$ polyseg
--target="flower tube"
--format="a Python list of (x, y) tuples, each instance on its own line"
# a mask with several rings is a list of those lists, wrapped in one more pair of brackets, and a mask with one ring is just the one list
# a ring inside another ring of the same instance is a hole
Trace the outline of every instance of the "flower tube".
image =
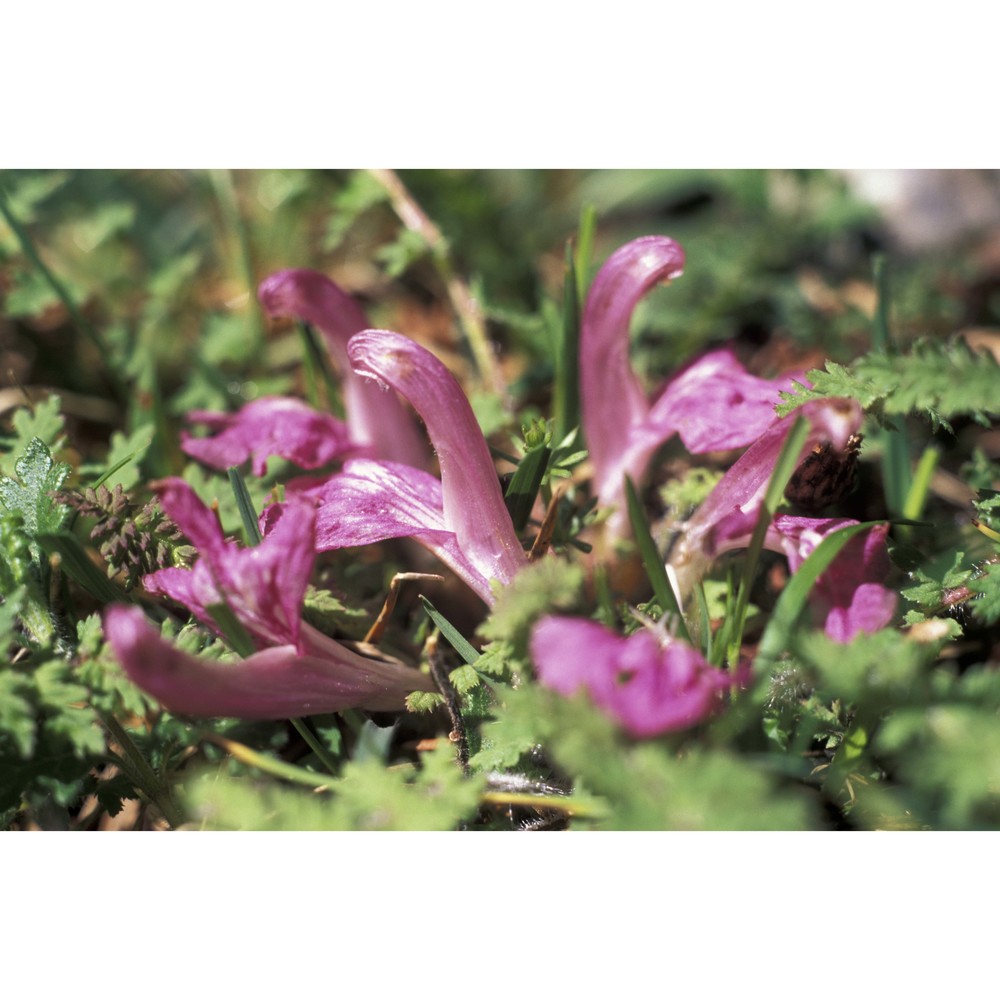
[(295, 718), (359, 707), (372, 711), (400, 710), (411, 691), (433, 689), (423, 674), (395, 662), (383, 662), (358, 655), (343, 645), (324, 655), (303, 655), (293, 644), (267, 648), (239, 662), (212, 661), (183, 652), (162, 639), (137, 607), (111, 606), (104, 614), (105, 636), (129, 678), (173, 713), (201, 717), (229, 717), (256, 720)]
[[(346, 463), (343, 472), (306, 492), (318, 501), (316, 536), (319, 551), (371, 543), (385, 538), (412, 537), (436, 553), (488, 604), (494, 603), (491, 580), (507, 584), (527, 561), (504, 503), (494, 464), (471, 407), (453, 375), (433, 354), (402, 335), (386, 331), (369, 330), (352, 338), (348, 351), (356, 373), (391, 387), (410, 402), (424, 422), (439, 460), (440, 480), (421, 470), (397, 463), (358, 459)], [(262, 529), (266, 534), (286, 515), (281, 505), (273, 505), (262, 515)]]
[(372, 457), (422, 467), (427, 465), (427, 451), (410, 416), (405, 411), (395, 394), (383, 391), (353, 374), (346, 347), (351, 337), (370, 326), (364, 313), (354, 300), (325, 275), (306, 269), (290, 269), (275, 273), (264, 280), (258, 288), (258, 298), (268, 317), (294, 316), (314, 326), (322, 335), (342, 381), (347, 422), (351, 440)]

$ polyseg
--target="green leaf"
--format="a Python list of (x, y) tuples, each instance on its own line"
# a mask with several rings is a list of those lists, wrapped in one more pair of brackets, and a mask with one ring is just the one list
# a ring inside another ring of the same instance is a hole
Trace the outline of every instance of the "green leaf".
[(36, 668), (33, 674), (38, 693), (40, 706), (51, 711), (46, 713), (45, 726), (47, 732), (65, 739), (77, 757), (83, 759), (90, 755), (102, 754), (105, 748), (104, 737), (96, 713), (87, 703), (89, 693), (87, 688), (73, 679), (70, 666), (64, 660), (50, 660)]
[(440, 694), (432, 692), (421, 692), (412, 692), (406, 699), (406, 706), (407, 710), (413, 713), (417, 713), (430, 712), (444, 705), (445, 701), (444, 697)]
[(539, 421), (534, 427), (525, 429), (525, 447), (524, 454), (506, 489), (504, 500), (516, 532), (522, 531), (527, 524), (546, 470), (551, 452), (549, 445), (551, 437), (547, 429), (538, 434), (537, 427), (544, 427), (544, 422)]
[(550, 555), (519, 570), (512, 583), (500, 590), (492, 614), (479, 628), (479, 633), (486, 639), (509, 641), (516, 651), (526, 646), (528, 631), (537, 619), (546, 613), (568, 611), (574, 608), (583, 585), (584, 573), (581, 567)]
[(631, 478), (625, 476), (625, 491), (629, 517), (645, 570), (652, 587), (655, 598), (662, 610), (672, 615), (672, 620), (676, 622), (677, 632), (681, 638), (690, 643), (691, 638), (678, 601), (673, 589), (668, 579), (663, 559), (658, 550), (650, 532), (649, 526)]
[(484, 784), (481, 779), (464, 777), (456, 761), (454, 748), (444, 740), (436, 750), (420, 755), (420, 770), (407, 766), (386, 769), (375, 758), (348, 762), (340, 779), (329, 783), (327, 792), (317, 794), (287, 789), (275, 784), (220, 777), (217, 773), (205, 773), (185, 789), (185, 803), (201, 828), (231, 830), (450, 830), (475, 813)]
[(13, 415), (12, 424), (15, 434), (8, 451), (0, 456), (0, 474), (9, 476), (14, 474), (14, 463), (17, 457), (21, 456), (33, 439), (38, 437), (53, 453), (59, 451), (63, 446), (64, 417), (61, 412), (61, 398), (54, 394), (30, 407), (19, 408)]
[(445, 638), (462, 657), (467, 664), (474, 664), (478, 659), (480, 654), (443, 615), (442, 616), (426, 597), (419, 595), (420, 600), (426, 612)]
[(887, 415), (903, 415), (913, 412), (926, 412), (935, 427), (949, 427), (948, 418), (966, 415), (987, 426), (991, 415), (1000, 412), (997, 386), (1000, 379), (1000, 363), (987, 351), (973, 351), (961, 338), (950, 341), (917, 341), (908, 354), (885, 354), (877, 350), (863, 356), (847, 367), (828, 362), (825, 371), (814, 370), (807, 373), (813, 388), (798, 386), (795, 393), (781, 393), (783, 401), (776, 410), (782, 417), (810, 399), (838, 397), (855, 398), (866, 410), (878, 404)]
[(855, 705), (864, 704), (880, 708), (884, 705), (901, 705), (917, 697), (921, 675), (937, 656), (941, 643), (919, 642), (900, 634), (893, 628), (870, 634), (858, 634), (849, 644), (834, 641), (818, 630), (798, 634), (794, 644), (797, 657), (817, 673), (817, 685), (827, 700), (836, 699)]
[(329, 635), (342, 636), (352, 639), (362, 639), (367, 632), (370, 624), (370, 614), (362, 609), (350, 607), (341, 599), (329, 591), (309, 586), (306, 592), (303, 611), (303, 617), (305, 621)]
[(455, 689), (458, 694), (462, 695), (466, 694), (481, 684), (481, 680), (476, 668), (468, 664), (466, 664), (451, 671), (449, 675), (449, 681)]
[(49, 494), (60, 489), (72, 470), (66, 463), (53, 463), (49, 449), (40, 438), (33, 438), (22, 455), (15, 463), (15, 472), (22, 482), (6, 477), (0, 480), (0, 499), (10, 511), (20, 513), (26, 533), (33, 537), (42, 532), (57, 532), (69, 515), (69, 508), (54, 501)]
[(0, 733), (5, 734), (12, 741), (17, 752), (21, 758), (26, 759), (32, 755), (35, 743), (35, 714), (32, 696), (32, 685), (28, 679), (18, 672), (7, 670), (0, 672)]

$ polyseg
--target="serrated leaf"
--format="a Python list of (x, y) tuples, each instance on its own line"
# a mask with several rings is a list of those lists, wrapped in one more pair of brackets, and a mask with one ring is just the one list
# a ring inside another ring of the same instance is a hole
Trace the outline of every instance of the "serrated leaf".
[(523, 568), (509, 585), (501, 590), (491, 616), (479, 627), (479, 633), (487, 639), (509, 641), (517, 651), (525, 645), (530, 626), (542, 615), (550, 612), (571, 610), (575, 605), (583, 585), (584, 574), (581, 567), (550, 556)]
[(406, 706), (407, 710), (413, 713), (417, 713), (430, 712), (445, 704), (445, 699), (441, 694), (433, 692), (421, 692), (412, 692), (406, 699)]
[(310, 624), (328, 634), (342, 636), (353, 639), (362, 639), (368, 630), (370, 623), (370, 616), (368, 612), (361, 609), (350, 607), (329, 591), (309, 586), (306, 592), (302, 617)]
[(60, 489), (71, 472), (70, 466), (64, 463), (53, 463), (48, 446), (38, 437), (31, 439), (24, 453), (15, 463), (15, 471), (21, 483), (7, 476), (0, 480), (0, 499), (8, 509), (21, 515), (25, 532), (32, 538), (41, 532), (57, 532), (70, 514), (69, 508), (53, 500), (50, 494)]
[(458, 694), (465, 695), (481, 684), (481, 680), (475, 667), (465, 664), (451, 671), (448, 678)]
[(966, 415), (987, 425), (989, 415), (999, 412), (1000, 365), (990, 353), (973, 351), (964, 341), (957, 339), (949, 342), (917, 341), (907, 354), (891, 354), (875, 351), (863, 356), (847, 367), (828, 362), (825, 371), (814, 370), (807, 373), (813, 388), (799, 387), (795, 394), (781, 393), (783, 401), (775, 411), (782, 417), (809, 399), (837, 397), (855, 398), (866, 409), (878, 404), (887, 415), (926, 412), (935, 426), (948, 427), (948, 418)]
[(35, 714), (33, 702), (31, 698), (32, 686), (28, 680), (20, 674), (12, 671), (0, 672), (0, 732), (12, 741), (20, 757), (27, 759), (32, 755), (35, 743)]
[(229, 830), (398, 830), (425, 831), (454, 829), (461, 821), (475, 813), (483, 787), (482, 779), (465, 777), (457, 763), (454, 748), (444, 740), (437, 750), (420, 755), (420, 770), (409, 766), (386, 768), (374, 758), (347, 763), (341, 778), (327, 785), (328, 791), (313, 793), (284, 788), (272, 782), (265, 783), (222, 777), (212, 771), (203, 775), (185, 788), (185, 804), (202, 828)]

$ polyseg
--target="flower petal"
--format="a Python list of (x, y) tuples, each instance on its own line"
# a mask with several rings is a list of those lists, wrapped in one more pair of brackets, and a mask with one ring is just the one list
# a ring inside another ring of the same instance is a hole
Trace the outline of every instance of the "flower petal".
[[(315, 512), (311, 503), (297, 498), (288, 504), (281, 522), (257, 547), (245, 549), (223, 539), (215, 514), (203, 505), (186, 482), (170, 478), (155, 484), (163, 508), (201, 550), (201, 558), (192, 570), (166, 569), (144, 577), (144, 586), (152, 593), (161, 593), (187, 606), (203, 623), (214, 625), (209, 607), (224, 600), (234, 615), (260, 645), (298, 645), (301, 622), (301, 607), (314, 562)], [(199, 545), (198, 538), (211, 540), (211, 545)]]
[(317, 412), (303, 402), (292, 398), (266, 397), (247, 404), (234, 414), (193, 411), (186, 416), (190, 423), (202, 423), (219, 432), (210, 437), (197, 438), (182, 432), (181, 448), (188, 455), (213, 468), (223, 470), (251, 459), (253, 475), (264, 476), (268, 458), (273, 455), (289, 460), (306, 469), (315, 469), (351, 451), (353, 447), (345, 424), (331, 415)]
[(347, 345), (350, 337), (370, 326), (364, 313), (353, 299), (323, 274), (305, 269), (291, 269), (275, 273), (264, 280), (258, 290), (258, 298), (268, 316), (295, 316), (316, 327), (323, 336), (332, 359), (342, 379), (345, 407), (351, 440), (360, 448), (369, 448), (375, 457), (425, 468), (427, 462), (427, 451), (412, 420), (393, 393), (384, 392), (354, 374), (347, 356)]
[(743, 447), (752, 443), (777, 421), (774, 408), (781, 402), (779, 392), (792, 390), (796, 375), (786, 375), (774, 380), (759, 378), (748, 373), (729, 349), (723, 349), (704, 355), (672, 378), (653, 405), (645, 424), (657, 432), (658, 444), (677, 431), (689, 453), (697, 454)]
[[(678, 574), (682, 596), (688, 593), (695, 580), (701, 576), (708, 562), (722, 552), (745, 546), (755, 525), (766, 490), (785, 440), (794, 422), (795, 413), (776, 422), (758, 438), (725, 474), (688, 523), (671, 562)], [(799, 460), (809, 453), (816, 444), (829, 441), (836, 450), (844, 449), (851, 435), (859, 429), (863, 415), (860, 405), (852, 399), (823, 399), (807, 402), (796, 411), (809, 420), (809, 432)]]
[[(829, 637), (840, 642), (848, 642), (859, 633), (870, 633), (889, 626), (895, 617), (898, 598), (895, 592), (883, 585), (891, 569), (886, 540), (890, 525), (881, 524), (849, 540), (826, 571), (817, 580), (811, 598), (813, 611)], [(859, 523), (855, 520), (842, 518), (818, 519), (783, 515), (775, 518), (768, 532), (766, 546), (787, 555), (790, 569), (794, 574), (823, 538), (837, 529)]]
[(530, 646), (540, 683), (568, 696), (583, 688), (605, 713), (619, 721), (630, 734), (641, 738), (691, 726), (705, 720), (719, 705), (719, 694), (734, 684), (738, 678), (710, 666), (696, 649), (674, 638), (663, 647), (651, 630), (642, 630), (628, 638), (621, 637), (601, 625), (588, 620), (551, 616), (542, 619), (533, 629)]
[(233, 717), (249, 719), (283, 719), (355, 708), (389, 711), (403, 707), (406, 695), (412, 691), (434, 689), (427, 677), (404, 665), (371, 660), (339, 645), (335, 657), (302, 656), (290, 645), (269, 648), (239, 662), (210, 661), (186, 654), (163, 640), (137, 608), (114, 606), (105, 611), (105, 634), (115, 654), (131, 680), (174, 713), (204, 717)]
[[(445, 526), (441, 483), (428, 473), (399, 464), (356, 458), (345, 464), (344, 470), (309, 492), (320, 504), (316, 513), (316, 551), (371, 544), (390, 538), (412, 537), (433, 552), (490, 605), (494, 600), (489, 581), (462, 551), (455, 533)], [(284, 516), (279, 504), (265, 511), (264, 530), (269, 532), (278, 518)]]
[(348, 351), (356, 373), (387, 383), (411, 403), (424, 422), (439, 460), (444, 527), (455, 533), (461, 552), (485, 580), (495, 579), (507, 584), (526, 560), (506, 508), (494, 464), (472, 409), (456, 379), (434, 355), (402, 335), (386, 331), (369, 330), (352, 338)]

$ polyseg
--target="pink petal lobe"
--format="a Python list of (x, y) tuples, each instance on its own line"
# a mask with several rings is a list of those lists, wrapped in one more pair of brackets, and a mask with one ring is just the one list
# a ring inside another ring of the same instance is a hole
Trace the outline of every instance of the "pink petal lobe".
[[(849, 540), (830, 566), (818, 579), (810, 598), (814, 614), (829, 637), (839, 642), (848, 642), (858, 634), (875, 632), (890, 625), (895, 617), (898, 599), (894, 590), (884, 586), (891, 568), (886, 541), (890, 525), (880, 524)], [(850, 519), (815, 519), (780, 515), (775, 519), (767, 535), (767, 546), (788, 555), (790, 569), (794, 573), (827, 535), (840, 528), (859, 523)]]
[[(315, 512), (311, 503), (297, 498), (290, 502), (281, 524), (255, 548), (244, 548), (224, 540), (214, 514), (203, 505), (188, 485), (174, 478), (155, 484), (165, 510), (200, 549), (200, 559), (192, 570), (165, 569), (144, 577), (145, 589), (170, 597), (186, 606), (204, 623), (214, 627), (209, 606), (225, 601), (234, 615), (260, 645), (298, 644), (302, 603), (314, 560)], [(199, 545), (188, 529), (195, 529), (196, 536), (210, 539), (210, 545)]]
[(731, 351), (723, 349), (706, 354), (671, 379), (653, 405), (646, 424), (656, 429), (660, 442), (676, 430), (689, 453), (697, 454), (743, 447), (754, 442), (776, 421), (775, 408), (780, 401), (779, 392), (792, 390), (794, 379), (792, 375), (773, 380), (756, 377), (746, 371)]
[(147, 622), (139, 609), (116, 606), (105, 611), (104, 624), (108, 641), (130, 679), (174, 713), (202, 717), (233, 717), (249, 719), (285, 719), (352, 708), (390, 710), (402, 708), (407, 694), (415, 690), (433, 690), (427, 677), (405, 666), (367, 659), (338, 644), (336, 657), (300, 656), (292, 645), (269, 648), (237, 663), (212, 661), (189, 655), (168, 644)]
[(452, 374), (434, 355), (402, 335), (386, 331), (369, 330), (352, 338), (348, 351), (356, 372), (389, 385), (407, 399), (422, 418), (439, 460), (444, 526), (455, 533), (462, 553), (483, 578), (509, 582), (526, 559), (507, 512), (493, 460), (465, 394)]
[(371, 325), (355, 300), (322, 273), (305, 269), (291, 269), (275, 273), (264, 280), (258, 290), (258, 299), (268, 316), (292, 316), (302, 319), (320, 331), (342, 380), (345, 406), (351, 440), (361, 448), (367, 448), (376, 457), (421, 467), (427, 465), (427, 450), (412, 420), (393, 393), (387, 393), (359, 378), (352, 372), (346, 346), (352, 336)]
[[(455, 532), (446, 527), (442, 499), (442, 484), (427, 472), (398, 464), (357, 458), (346, 463), (343, 471), (309, 492), (319, 505), (316, 512), (316, 551), (365, 545), (391, 538), (412, 537), (433, 552), (490, 605), (494, 601), (489, 580), (461, 548)], [(265, 532), (282, 514), (274, 505), (265, 512)]]
[(266, 397), (247, 404), (234, 414), (218, 414), (199, 410), (188, 414), (188, 422), (205, 424), (218, 433), (210, 437), (197, 438), (182, 432), (181, 447), (185, 453), (210, 467), (223, 470), (251, 459), (253, 475), (264, 476), (268, 458), (272, 456), (284, 458), (306, 469), (315, 469), (351, 451), (353, 447), (345, 424), (331, 415), (318, 412), (295, 398)]
[(604, 712), (621, 723), (632, 736), (651, 737), (669, 731), (686, 728), (703, 721), (718, 708), (720, 694), (736, 681), (735, 676), (710, 667), (698, 651), (680, 640), (670, 639), (663, 646), (655, 634), (644, 629), (626, 639), (591, 621), (554, 616), (543, 618), (533, 629), (530, 647), (540, 683), (570, 697), (582, 688)]
[[(689, 522), (679, 552), (681, 560), (699, 551), (711, 557), (729, 549), (743, 547), (742, 537), (752, 531), (777, 460), (795, 418), (793, 414), (773, 423), (730, 468)], [(798, 410), (809, 422), (809, 433), (800, 454), (800, 462), (818, 443), (829, 442), (839, 451), (846, 446), (849, 437), (860, 428), (863, 415), (860, 405), (852, 399), (824, 399), (807, 402)]]
[(226, 544), (218, 517), (202, 503), (190, 485), (179, 477), (170, 477), (151, 484), (159, 496), (161, 506), (166, 513), (180, 528), (184, 534), (202, 554), (220, 551)]

